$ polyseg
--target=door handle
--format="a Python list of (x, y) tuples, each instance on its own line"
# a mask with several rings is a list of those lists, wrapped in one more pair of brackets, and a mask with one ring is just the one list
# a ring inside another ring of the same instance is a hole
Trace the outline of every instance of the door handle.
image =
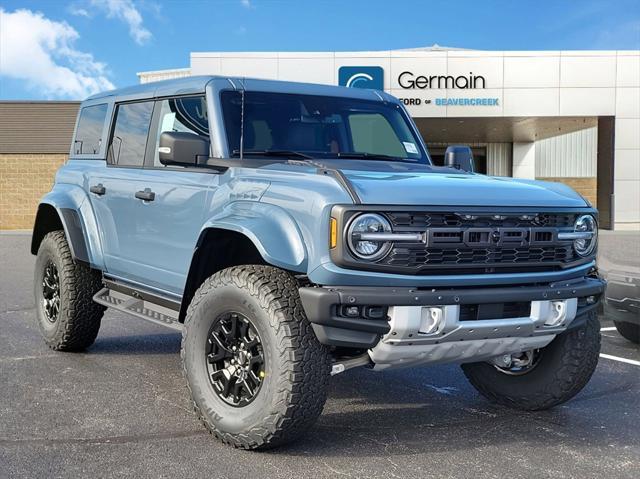
[(155, 193), (148, 188), (144, 188), (146, 189), (142, 191), (138, 191), (135, 193), (135, 197), (144, 201), (154, 201), (155, 197)]
[(90, 192), (99, 196), (103, 196), (106, 192), (106, 188), (100, 183), (101, 184), (95, 185), (90, 187)]

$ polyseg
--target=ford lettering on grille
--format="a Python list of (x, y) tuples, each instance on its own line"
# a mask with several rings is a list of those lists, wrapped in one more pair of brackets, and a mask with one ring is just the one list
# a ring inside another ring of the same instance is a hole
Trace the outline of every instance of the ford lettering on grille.
[(546, 245), (553, 244), (557, 239), (558, 230), (554, 228), (458, 228), (430, 228), (425, 232), (426, 248), (440, 248), (459, 247), (463, 245), (470, 247), (523, 247), (533, 245)]

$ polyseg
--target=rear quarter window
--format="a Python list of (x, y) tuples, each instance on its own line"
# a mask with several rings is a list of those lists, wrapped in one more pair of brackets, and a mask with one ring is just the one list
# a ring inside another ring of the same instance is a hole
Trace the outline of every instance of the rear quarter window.
[(86, 154), (91, 155), (98, 154), (102, 141), (102, 134), (107, 112), (107, 104), (99, 104), (81, 108), (72, 150), (74, 155), (81, 155)]

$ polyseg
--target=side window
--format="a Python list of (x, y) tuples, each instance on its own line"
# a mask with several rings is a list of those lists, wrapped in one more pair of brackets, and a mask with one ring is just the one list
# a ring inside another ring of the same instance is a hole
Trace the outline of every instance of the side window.
[(163, 100), (159, 101), (158, 105), (160, 109), (158, 128), (155, 145), (154, 162), (154, 167), (165, 167), (160, 163), (158, 151), (160, 136), (163, 132), (183, 132), (192, 133), (203, 137), (209, 140), (209, 132), (206, 102), (204, 95), (195, 97), (186, 97)]
[(145, 102), (124, 104), (118, 105), (115, 120), (115, 127), (113, 131), (111, 142), (109, 146), (108, 159), (109, 164), (124, 166), (137, 166), (142, 167), (144, 160), (147, 140), (153, 108), (153, 101), (147, 101)]
[(369, 113), (365, 114), (354, 114), (349, 116), (349, 124), (352, 136), (353, 148), (356, 152), (385, 154), (391, 156), (406, 157), (407, 153), (388, 120), (382, 115), (378, 113)]
[(81, 109), (75, 137), (73, 144), (73, 153), (77, 155), (88, 154), (98, 154), (100, 149), (102, 133), (107, 111), (107, 104), (101, 104), (85, 107)]

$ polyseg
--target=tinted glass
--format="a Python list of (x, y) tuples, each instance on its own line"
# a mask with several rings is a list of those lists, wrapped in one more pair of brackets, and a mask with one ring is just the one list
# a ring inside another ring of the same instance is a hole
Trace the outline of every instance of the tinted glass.
[(74, 154), (98, 154), (100, 149), (102, 133), (107, 111), (107, 104), (101, 104), (82, 108), (81, 110), (76, 133), (73, 144), (73, 150)]
[(143, 166), (147, 139), (153, 107), (153, 101), (146, 102), (126, 104), (118, 106), (116, 115), (115, 126), (108, 154), (109, 163), (121, 166)]
[(407, 156), (404, 146), (390, 124), (384, 116), (378, 113), (356, 113), (349, 116), (349, 123), (354, 149), (355, 151), (376, 154), (381, 154), (403, 158)]
[(161, 132), (186, 132), (196, 134), (209, 140), (209, 135), (207, 111), (205, 98), (203, 97), (192, 97), (163, 100), (159, 102), (160, 110), (160, 116), (155, 146), (154, 162), (154, 166), (161, 167), (165, 167), (159, 161), (158, 149)]
[[(399, 105), (392, 103), (336, 97), (258, 92), (246, 92), (244, 110), (244, 150), (292, 150), (318, 157), (335, 157), (341, 154), (359, 153), (390, 156), (395, 159), (426, 162), (426, 155), (410, 128), (408, 119)], [(240, 92), (224, 91), (221, 96), (224, 120), (230, 151), (239, 150), (242, 112), (242, 96)]]

